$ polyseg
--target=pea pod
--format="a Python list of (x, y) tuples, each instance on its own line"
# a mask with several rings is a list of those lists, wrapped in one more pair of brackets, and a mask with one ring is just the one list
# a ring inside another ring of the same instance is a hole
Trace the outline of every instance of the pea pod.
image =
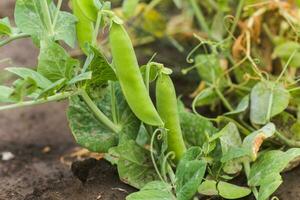
[(126, 31), (122, 25), (113, 22), (110, 31), (109, 38), (112, 54), (114, 66), (125, 98), (129, 106), (134, 113), (139, 119), (147, 124), (155, 126), (163, 126), (163, 123), (152, 102), (143, 80), (142, 76), (140, 72), (139, 67), (135, 53), (130, 39)]
[(156, 85), (156, 100), (158, 112), (160, 116), (165, 124), (165, 128), (167, 129), (168, 147), (168, 151), (173, 151), (175, 154), (175, 161), (179, 161), (181, 157), (182, 157), (186, 150), (181, 130), (178, 109), (175, 89), (171, 79), (168, 74), (161, 73), (158, 77)]
[(72, 0), (72, 7), (74, 15), (78, 18), (77, 19), (76, 27), (77, 39), (80, 47), (86, 54), (85, 44), (88, 43), (92, 43), (93, 39), (94, 26), (92, 21), (89, 20), (83, 13), (80, 7), (79, 6), (78, 2), (83, 1), (81, 0)]
[(98, 10), (94, 3), (94, 0), (77, 0), (78, 5), (81, 10), (83, 15), (91, 21), (96, 21), (97, 19), (97, 14)]

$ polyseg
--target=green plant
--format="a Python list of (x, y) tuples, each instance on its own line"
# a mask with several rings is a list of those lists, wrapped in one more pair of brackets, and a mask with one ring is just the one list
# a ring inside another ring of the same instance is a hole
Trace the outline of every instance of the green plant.
[[(255, 41), (255, 25), (244, 29), (238, 26), (243, 7), (256, 1), (239, 1), (237, 5), (232, 1), (174, 1), (177, 7), (184, 11), (179, 15), (189, 15), (191, 10), (206, 38), (195, 35), (200, 42), (188, 57), (188, 61), (194, 61), (194, 66), (184, 71), (196, 68), (201, 80), (200, 88), (195, 94), (191, 113), (185, 106), (181, 100), (177, 99), (174, 86), (170, 77), (172, 71), (151, 58), (149, 62), (139, 67), (132, 43), (125, 27), (126, 23), (111, 8), (110, 2), (72, 0), (72, 7), (74, 15), (60, 10), (63, 0), (59, 0), (56, 6), (52, 0), (17, 0), (15, 11), (15, 19), (17, 27), (12, 27), (7, 18), (0, 19), (0, 47), (19, 38), (29, 37), (40, 50), (37, 67), (33, 69), (21, 67), (11, 67), (5, 69), (17, 77), (11, 86), (4, 85), (0, 86), (0, 110), (4, 110), (67, 99), (69, 103), (67, 114), (71, 130), (78, 144), (94, 152), (104, 153), (107, 160), (117, 166), (121, 180), (141, 191), (128, 195), (127, 200), (175, 200), (191, 200), (198, 194), (211, 196), (218, 195), (226, 199), (243, 198), (251, 193), (259, 200), (267, 200), (282, 182), (280, 174), (296, 158), (300, 155), (299, 126), (299, 88), (295, 68), (299, 67), (296, 59), (299, 53), (298, 33), (289, 31), (298, 25), (285, 9), (280, 10), (285, 20), (292, 24), (288, 29), (283, 24), (277, 36), (268, 28), (269, 21), (263, 25), (265, 33), (274, 47), (273, 56), (280, 59), (279, 74), (258, 65), (252, 57), (262, 50)], [(170, 1), (162, 2), (155, 0), (143, 7), (145, 12), (136, 12), (141, 3), (137, 1), (124, 1), (123, 11), (128, 21), (142, 13), (142, 18), (148, 25), (140, 27), (157, 37), (162, 37), (157, 27), (149, 18), (156, 20), (162, 17), (154, 10), (160, 3), (170, 7)], [(72, 58), (62, 45), (63, 42), (74, 49), (76, 41), (86, 56), (84, 61)], [(233, 12), (230, 8), (230, 3), (236, 6), (235, 18), (230, 28), (219, 24), (225, 15)], [(262, 7), (257, 12), (250, 7), (242, 19), (253, 22), (255, 16), (268, 12), (268, 8)], [(228, 182), (243, 172), (247, 178), (247, 187), (238, 186)], [(109, 44), (98, 45), (99, 30), (108, 30)], [(182, 52), (185, 48), (178, 43), (173, 33), (168, 32), (167, 39)], [(199, 114), (197, 107), (209, 106), (213, 117), (205, 117)], [(150, 86), (156, 83), (156, 108), (150, 97)], [(108, 46), (111, 50), (112, 63), (103, 50)], [(207, 13), (202, 13), (202, 7), (207, 8)], [(279, 2), (275, 7), (282, 9)], [(190, 26), (187, 31), (194, 31)], [(268, 59), (263, 59), (266, 64)]]

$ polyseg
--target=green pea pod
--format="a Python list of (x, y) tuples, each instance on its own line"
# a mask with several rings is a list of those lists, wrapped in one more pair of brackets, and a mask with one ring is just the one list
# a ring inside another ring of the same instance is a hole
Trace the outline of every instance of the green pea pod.
[(136, 8), (139, 2), (139, 0), (124, 0), (124, 1), (122, 5), (122, 9), (125, 16), (125, 17), (129, 17), (133, 16)]
[(94, 3), (94, 0), (77, 0), (78, 5), (79, 7), (82, 11), (82, 12), (86, 17), (87, 18), (92, 21), (96, 21), (97, 20), (97, 16), (98, 10)]
[(139, 119), (147, 124), (155, 126), (163, 126), (163, 123), (152, 102), (143, 80), (132, 44), (128, 34), (122, 25), (113, 22), (110, 30), (109, 39), (110, 44), (112, 52), (113, 61), (116, 72), (125, 98), (129, 105), (131, 109)]
[(86, 47), (86, 43), (92, 43), (93, 39), (94, 26), (92, 22), (85, 16), (79, 6), (78, 2), (83, 1), (81, 0), (72, 0), (72, 6), (74, 15), (76, 16), (78, 21), (77, 20), (76, 27), (77, 38), (80, 48), (84, 51), (82, 52), (87, 53)]
[(167, 136), (168, 140), (168, 151), (173, 151), (175, 154), (175, 161), (179, 161), (183, 155), (185, 153), (186, 149), (181, 130), (178, 110), (176, 94), (175, 89), (173, 83), (171, 79), (168, 74), (161, 73), (158, 77), (156, 85), (156, 102), (158, 111), (160, 116), (165, 124), (165, 128), (169, 131)]

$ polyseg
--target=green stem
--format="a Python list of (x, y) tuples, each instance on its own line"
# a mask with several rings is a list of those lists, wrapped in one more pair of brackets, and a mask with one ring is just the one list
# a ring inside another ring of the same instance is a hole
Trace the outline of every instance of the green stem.
[(224, 96), (217, 87), (216, 89), (215, 87), (215, 90), (217, 94), (225, 106), (230, 112), (234, 111), (233, 107), (231, 106), (229, 102), (228, 102)]
[(56, 10), (54, 19), (52, 25), (52, 30), (55, 28), (59, 14), (62, 4), (62, 0), (58, 0), (57, 6), (57, 10)]
[(30, 36), (29, 34), (21, 33), (19, 34), (10, 36), (10, 37), (2, 41), (0, 41), (0, 47), (1, 47), (13, 41), (18, 39), (30, 37)]
[(211, 33), (209, 28), (206, 22), (206, 20), (201, 10), (198, 6), (196, 1), (194, 0), (190, 0), (190, 3), (193, 9), (198, 22), (201, 28), (207, 33), (209, 37), (211, 37)]
[(116, 107), (116, 97), (114, 84), (111, 80), (109, 83), (110, 83), (111, 91), (111, 102), (112, 114), (113, 122), (116, 123), (118, 122), (118, 115)]
[(70, 97), (78, 94), (78, 92), (65, 92), (63, 93), (55, 94), (55, 95), (40, 99), (36, 100), (21, 102), (14, 104), (7, 105), (3, 106), (0, 106), (0, 111), (12, 109), (29, 106), (37, 105), (46, 103), (56, 101), (58, 101), (69, 98)]
[(47, 28), (50, 33), (50, 35), (51, 35), (55, 34), (53, 33), (53, 29), (52, 25), (51, 16), (50, 14), (48, 5), (47, 0), (41, 0), (41, 4), (42, 12), (44, 13), (44, 17), (45, 23)]
[(245, 0), (240, 0), (238, 5), (237, 10), (234, 21), (233, 26), (231, 28), (231, 32), (233, 35), (235, 31), (239, 20), (241, 15), (242, 9), (245, 2)]
[[(248, 180), (249, 180), (250, 170), (250, 165), (249, 161), (244, 161), (243, 164), (245, 173)], [(251, 189), (253, 193), (257, 200), (258, 194), (258, 192), (256, 187), (252, 186), (251, 185)]]
[(97, 43), (97, 38), (99, 31), (102, 18), (102, 15), (100, 11), (99, 11), (97, 15), (97, 18), (95, 27), (93, 35), (93, 45), (95, 45), (96, 47)]
[(249, 135), (251, 132), (246, 128), (240, 124), (240, 123), (233, 119), (225, 116), (220, 116), (216, 117), (218, 118), (211, 120), (216, 122), (218, 123), (222, 120), (234, 123), (241, 131), (244, 135)]
[(83, 99), (87, 105), (94, 114), (99, 121), (101, 122), (111, 130), (115, 133), (119, 133), (120, 132), (120, 128), (116, 125), (108, 118), (103, 113), (96, 105), (89, 96), (86, 91), (83, 90), (82, 89), (80, 94)]

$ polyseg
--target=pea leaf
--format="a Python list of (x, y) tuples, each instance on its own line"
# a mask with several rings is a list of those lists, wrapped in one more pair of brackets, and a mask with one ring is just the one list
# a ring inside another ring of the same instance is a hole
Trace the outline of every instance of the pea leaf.
[(203, 145), (207, 140), (205, 134), (206, 133), (209, 135), (213, 135), (217, 130), (210, 121), (204, 118), (205, 117), (198, 116), (192, 113), (185, 110), (184, 106), (181, 101), (180, 103), (179, 101), (179, 108), (180, 124), (182, 129), (183, 137), (185, 142), (189, 147), (194, 146), (203, 146)]
[(212, 104), (218, 100), (218, 96), (214, 89), (215, 88), (209, 87), (205, 89), (200, 92), (194, 100), (196, 106), (201, 107), (199, 106), (210, 105)]
[(52, 84), (51, 81), (50, 81), (41, 74), (33, 70), (28, 68), (18, 67), (12, 67), (4, 69), (24, 79), (29, 78), (33, 79), (40, 88), (44, 89), (48, 87)]
[[(223, 132), (222, 136), (220, 138), (220, 142), (223, 155), (227, 153), (228, 152), (230, 148), (236, 147), (240, 147), (242, 143), (242, 141), (238, 130), (235, 124), (231, 122), (227, 124), (220, 132)], [(242, 167), (241, 163), (237, 161), (232, 160), (230, 161), (225, 163), (223, 170), (228, 174), (235, 174), (241, 171)]]
[(9, 21), (8, 17), (7, 17), (0, 19), (0, 36), (3, 35), (9, 36), (10, 35), (14, 32), (13, 31)]
[(288, 42), (285, 42), (276, 46), (273, 53), (273, 56), (278, 57), (287, 62), (292, 54), (296, 51), (296, 52), (289, 65), (293, 67), (300, 67), (300, 61), (299, 63), (300, 55), (300, 44), (296, 42), (290, 41), (286, 41)]
[(37, 99), (42, 97), (46, 97), (56, 93), (56, 91), (60, 90), (65, 84), (68, 81), (64, 78), (61, 79), (53, 83), (39, 93), (39, 95), (35, 98)]
[(5, 86), (0, 86), (0, 102), (7, 103), (13, 102), (14, 101), (10, 99), (10, 97), (14, 90), (12, 88)]
[(290, 96), (289, 92), (279, 83), (268, 81), (264, 81), (257, 83), (252, 89), (250, 97), (251, 104), (250, 107), (250, 119), (252, 123), (257, 124), (265, 124), (270, 121), (271, 118), (285, 110), (288, 107)]
[(50, 14), (50, 18), (51, 24), (46, 24), (47, 13), (44, 9), (42, 1), (30, 0), (17, 0), (15, 10), (15, 15), (14, 13), (16, 23), (18, 27), (23, 32), (29, 34), (34, 38), (41, 40), (52, 38), (54, 41), (61, 40), (65, 41), (69, 46), (74, 47), (75, 39), (75, 26), (76, 18), (72, 15), (66, 12), (58, 11), (58, 15), (57, 20), (55, 26), (53, 23), (57, 10), (55, 6), (52, 1), (47, 1), (48, 8), (46, 8)]
[(228, 112), (223, 115), (234, 115), (239, 114), (246, 111), (248, 109), (249, 105), (249, 99), (250, 101), (249, 95), (246, 95), (246, 96), (242, 98), (242, 99), (234, 111)]
[(31, 79), (33, 78), (28, 77), (25, 79), (20, 79), (16, 80), (13, 84), (14, 88), (14, 90), (10, 97), (12, 99), (19, 102), (23, 101), (23, 99), (29, 95), (33, 94), (37, 89), (37, 85), (35, 81), (35, 80)]
[(108, 154), (109, 154), (117, 160), (117, 166), (119, 175), (121, 180), (126, 183), (136, 188), (142, 188), (148, 183), (152, 181), (158, 180), (158, 177), (151, 161), (150, 152), (139, 146), (136, 142), (132, 140), (128, 140), (127, 142), (122, 143), (116, 147), (110, 149)]
[(171, 186), (163, 182), (159, 181), (154, 181), (149, 183), (142, 188), (141, 191), (134, 193), (133, 193), (126, 197), (126, 200), (174, 200), (174, 198), (171, 192), (172, 189)]
[(300, 155), (300, 148), (292, 148), (285, 152), (277, 150), (267, 151), (261, 154), (251, 167), (251, 168), (248, 180), (248, 185), (253, 186), (260, 186), (258, 200), (267, 200), (272, 193), (277, 189), (282, 182), (280, 172), (284, 170), (291, 161)]
[(251, 193), (251, 190), (249, 188), (245, 187), (243, 187), (232, 184), (225, 182), (221, 181), (217, 184), (217, 188), (219, 192), (219, 195), (224, 198), (229, 199), (236, 199), (241, 198), (247, 196)]
[(199, 186), (198, 190), (198, 193), (209, 196), (218, 195), (219, 191), (218, 193), (217, 186), (217, 182), (213, 180), (206, 180)]
[(275, 133), (276, 129), (274, 124), (272, 123), (268, 123), (263, 127), (247, 136), (243, 141), (242, 147), (247, 150), (248, 150), (248, 155), (253, 161), (256, 160), (259, 149), (264, 140), (270, 137)]
[(218, 80), (221, 86), (223, 87), (226, 85), (225, 80), (223, 75), (223, 71), (220, 65), (219, 58), (214, 54), (200, 54), (195, 57), (195, 62), (197, 66), (198, 73), (202, 80), (211, 84), (215, 83)]
[(92, 78), (92, 72), (90, 71), (88, 72), (82, 73), (72, 78), (68, 83), (68, 85), (76, 84), (76, 83), (87, 80), (91, 80)]
[(178, 165), (176, 171), (176, 195), (178, 200), (188, 200), (192, 198), (195, 194), (202, 181), (204, 175), (206, 170), (206, 162), (202, 160), (198, 160), (199, 155), (201, 155), (202, 151), (200, 147), (191, 147), (183, 156)]
[(107, 152), (109, 148), (117, 145), (121, 137), (127, 137), (130, 139), (135, 139), (140, 127), (140, 122), (131, 111), (123, 97), (120, 87), (116, 85), (114, 89), (115, 93), (111, 93), (111, 86), (100, 94), (99, 94), (97, 99), (93, 99), (96, 103), (98, 107), (108, 118), (113, 119), (112, 114), (113, 111), (112, 108), (111, 94), (115, 94), (116, 103), (116, 125), (121, 127), (121, 131), (118, 135), (113, 132), (100, 122), (99, 122), (84, 102), (78, 97), (73, 97), (70, 99), (70, 103), (67, 114), (71, 130), (78, 144), (92, 151), (97, 152)]
[(54, 82), (60, 80), (60, 79), (65, 78), (69, 80), (73, 77), (74, 71), (74, 67), (78, 66), (79, 64), (78, 60), (71, 58), (65, 50), (59, 44), (49, 41), (42, 41), (41, 44), (41, 49), (40, 54), (38, 60), (38, 66), (37, 71), (45, 77), (49, 79), (50, 81)]
[(92, 46), (90, 46), (89, 49), (90, 52), (94, 55), (88, 67), (89, 70), (92, 71), (92, 79), (87, 82), (88, 87), (92, 90), (93, 89), (96, 87), (97, 87), (110, 80), (112, 81), (116, 81), (117, 80), (116, 75), (113, 69), (108, 62), (105, 57), (98, 49)]

